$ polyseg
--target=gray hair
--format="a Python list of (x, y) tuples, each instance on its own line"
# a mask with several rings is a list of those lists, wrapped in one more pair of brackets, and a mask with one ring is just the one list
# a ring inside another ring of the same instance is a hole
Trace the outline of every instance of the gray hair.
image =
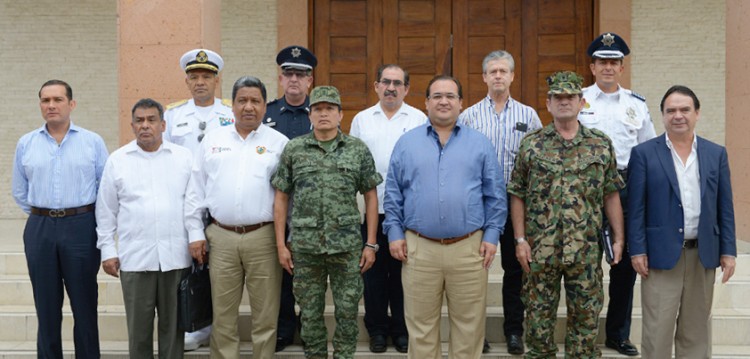
[(503, 59), (507, 60), (510, 68), (510, 72), (514, 72), (515, 64), (513, 57), (509, 52), (502, 50), (491, 51), (483, 60), (482, 67), (483, 72), (487, 72), (487, 66), (490, 61), (499, 60)]

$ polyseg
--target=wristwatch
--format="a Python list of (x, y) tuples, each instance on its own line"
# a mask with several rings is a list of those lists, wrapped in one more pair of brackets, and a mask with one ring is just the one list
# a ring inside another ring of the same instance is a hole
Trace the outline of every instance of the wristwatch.
[(372, 249), (376, 252), (378, 252), (379, 248), (379, 246), (376, 242), (376, 244), (365, 243), (365, 247), (371, 248)]
[(526, 242), (526, 241), (525, 237), (517, 237), (519, 238), (515, 238), (515, 244), (517, 245), (521, 243)]

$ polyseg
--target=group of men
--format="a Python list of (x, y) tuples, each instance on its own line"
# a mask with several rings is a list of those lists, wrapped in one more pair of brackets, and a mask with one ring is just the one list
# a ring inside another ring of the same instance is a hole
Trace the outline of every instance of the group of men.
[[(40, 357), (62, 358), (60, 331), (63, 289), (69, 293), (75, 322), (74, 337), (77, 357), (99, 357), (96, 276), (100, 262), (105, 272), (122, 280), (131, 357), (151, 357), (154, 314), (158, 312), (159, 354), (171, 358), (210, 342), (212, 358), (239, 357), (238, 315), (244, 284), (251, 300), (253, 357), (269, 358), (293, 342), (298, 322), (294, 301), (300, 306), (300, 338), (307, 358), (328, 358), (327, 333), (324, 320), (325, 294), (329, 282), (335, 308), (334, 358), (353, 358), (358, 336), (358, 304), (364, 293), (366, 327), (372, 352), (386, 352), (389, 343), (412, 358), (441, 358), (440, 333), (441, 307), (446, 297), (450, 322), (449, 356), (456, 358), (478, 358), (490, 349), (485, 337), (488, 270), (499, 250), (503, 269), (504, 332), (508, 352), (532, 358), (555, 358), (554, 331), (562, 277), (567, 301), (566, 357), (597, 358), (598, 317), (603, 306), (602, 229), (609, 228), (613, 239), (605, 345), (625, 355), (639, 355), (629, 336), (635, 273), (642, 275), (644, 358), (670, 357), (674, 338), (677, 357), (710, 357), (710, 311), (715, 268), (722, 267), (725, 282), (733, 275), (736, 254), (732, 198), (726, 149), (694, 135), (701, 104), (687, 87), (674, 86), (660, 102), (666, 133), (657, 138), (643, 97), (618, 85), (628, 47), (617, 34), (604, 33), (588, 49), (595, 84), (582, 89), (583, 77), (567, 70), (550, 75), (546, 106), (554, 121), (544, 128), (536, 111), (509, 96), (516, 68), (512, 55), (500, 50), (489, 53), (481, 63), (488, 96), (462, 112), (463, 89), (457, 79), (440, 74), (429, 82), (425, 96), (426, 114), (404, 102), (409, 90), (409, 72), (393, 63), (378, 68), (374, 88), (380, 102), (354, 116), (349, 136), (339, 129), (343, 116), (340, 92), (329, 85), (310, 89), (317, 58), (303, 46), (288, 46), (277, 55), (283, 97), (268, 103), (265, 85), (255, 77), (243, 76), (233, 84), (231, 102), (214, 97), (224, 60), (208, 49), (190, 50), (180, 60), (192, 98), (164, 108), (155, 100), (143, 99), (133, 105), (131, 126), (136, 139), (109, 155), (100, 136), (74, 125), (69, 116), (76, 105), (69, 84), (51, 79), (38, 92), (45, 125), (19, 139), (13, 170), (13, 197), (29, 216), (23, 237), (39, 322), (37, 349)], [(177, 327), (177, 286), (193, 264), (210, 263), (214, 325), (186, 335)], [(366, 220), (362, 223), (356, 193), (363, 195)]]

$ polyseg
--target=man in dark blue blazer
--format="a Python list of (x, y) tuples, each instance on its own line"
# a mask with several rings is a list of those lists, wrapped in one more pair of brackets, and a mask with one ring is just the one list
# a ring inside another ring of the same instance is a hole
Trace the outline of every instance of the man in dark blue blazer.
[(711, 358), (711, 326), (710, 311), (712, 302), (715, 268), (721, 266), (723, 273), (722, 282), (726, 282), (734, 274), (736, 251), (734, 213), (728, 160), (725, 148), (695, 135), (695, 126), (699, 117), (700, 103), (693, 91), (683, 86), (674, 86), (665, 93), (660, 106), (666, 133), (635, 147), (631, 153), (628, 182), (629, 186), (627, 236), (634, 269), (642, 276), (642, 299), (643, 315), (642, 348), (643, 358), (670, 358), (674, 339), (676, 358)]

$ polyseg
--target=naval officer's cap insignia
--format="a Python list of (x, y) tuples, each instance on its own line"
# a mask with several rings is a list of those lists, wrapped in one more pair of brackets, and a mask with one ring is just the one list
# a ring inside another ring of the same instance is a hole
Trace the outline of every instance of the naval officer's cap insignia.
[(220, 55), (213, 51), (206, 49), (193, 49), (183, 54), (180, 60), (180, 67), (186, 72), (197, 69), (209, 70), (217, 74), (223, 68), (224, 62)]
[(200, 63), (204, 63), (208, 61), (208, 57), (205, 51), (199, 51), (196, 56), (196, 61)]
[(601, 41), (603, 45), (608, 46), (612, 46), (610, 45), (614, 44), (615, 40), (614, 36), (610, 33), (605, 33), (607, 34), (604, 34)]

